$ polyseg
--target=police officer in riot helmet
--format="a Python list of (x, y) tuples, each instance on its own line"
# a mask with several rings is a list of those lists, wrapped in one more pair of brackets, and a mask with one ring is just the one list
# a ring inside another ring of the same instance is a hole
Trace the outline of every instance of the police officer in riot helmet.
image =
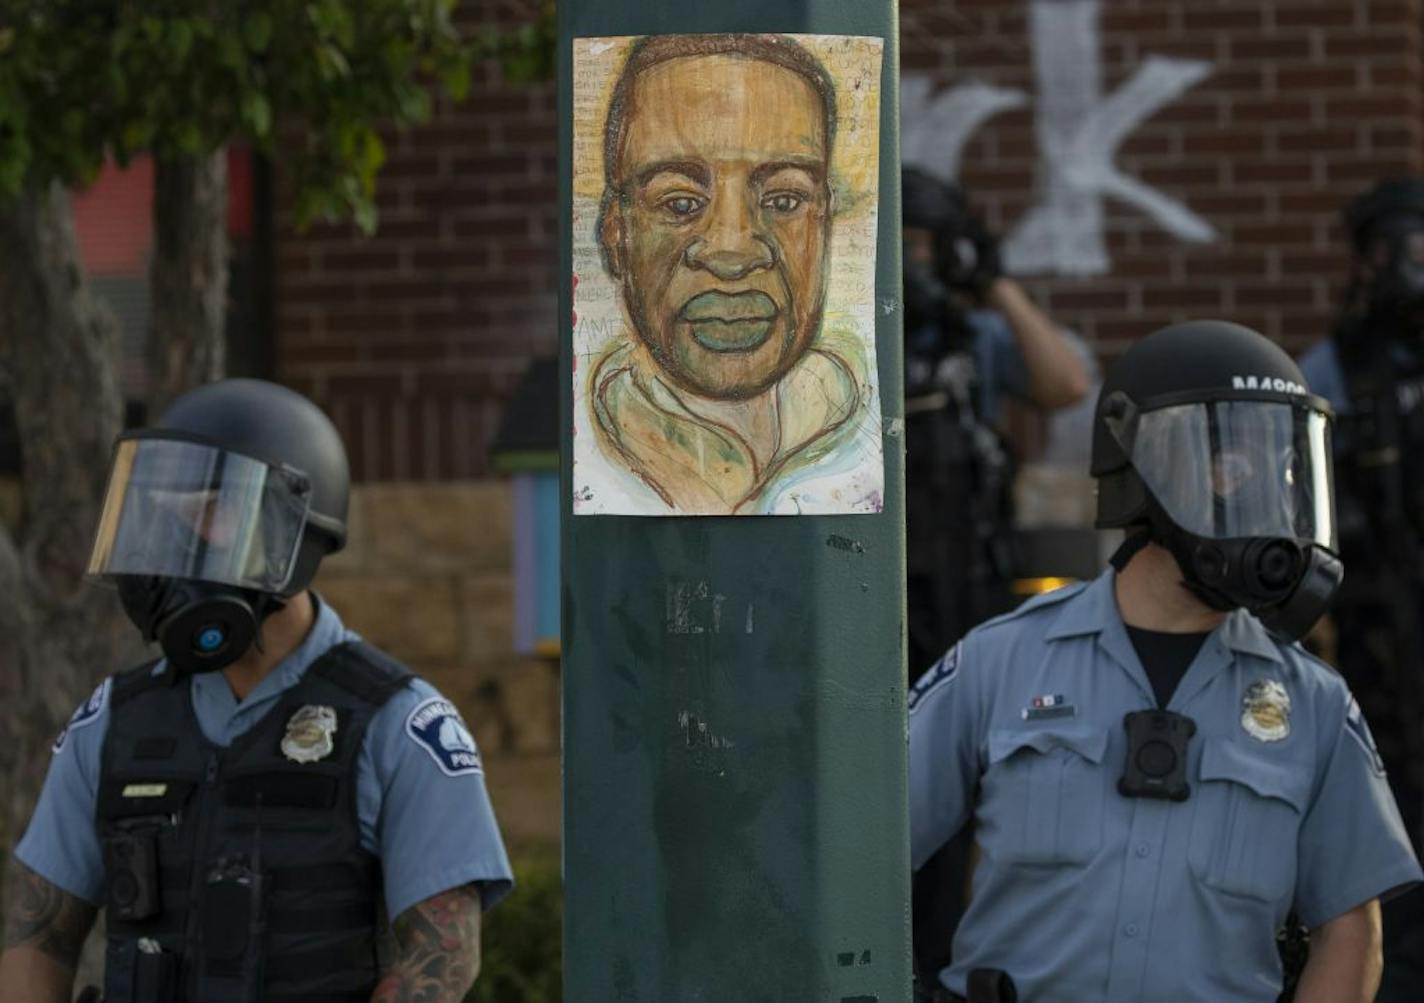
[[(69, 1000), (76, 956), (99, 908), (106, 912), (104, 998), (110, 1003), (219, 1003), (263, 1000), (461, 998), (478, 970), (480, 915), (511, 888), (510, 870), (487, 797), (479, 752), (454, 706), (409, 670), (361, 640), (310, 587), (321, 560), (345, 543), (349, 485), (346, 453), (335, 427), (314, 404), (286, 388), (255, 380), (226, 380), (200, 387), (177, 399), (151, 428), (125, 433), (117, 442), (88, 572), (117, 589), (124, 611), (162, 657), (104, 680), (59, 734), (41, 797), (11, 864), (0, 999)], [(387, 916), (393, 917), (394, 947), (378, 955)]]
[(917, 869), (956, 831), (969, 829), (979, 850), (966, 912), (955, 937), (952, 963), (931, 974), (940, 998), (1068, 1003), (1100, 999), (1213, 1003), (1275, 1003), (1284, 985), (1276, 934), (1292, 909), (1313, 935), (1298, 1000), (1371, 1000), (1379, 977), (1380, 903), (1424, 879), (1389, 791), (1366, 723), (1342, 678), (1296, 643), (1324, 612), (1341, 581), (1331, 493), (1330, 412), (1283, 350), (1251, 330), (1221, 321), (1174, 324), (1137, 342), (1109, 371), (1097, 402), (1092, 451), (1100, 527), (1125, 529), (1125, 542), (1100, 578), (1047, 593), (972, 631), (917, 682), (910, 696), (911, 856)]
[[(1407, 177), (1380, 181), (1349, 204), (1343, 218), (1352, 246), (1352, 269), (1344, 307), (1331, 335), (1315, 344), (1301, 359), (1302, 370), (1340, 414), (1334, 456), (1339, 493), (1341, 550), (1352, 571), (1332, 609), (1339, 668), (1356, 691), (1377, 732), (1383, 762), (1417, 850), (1424, 847), (1424, 557), (1424, 179)], [(1379, 999), (1385, 1003), (1416, 999), (1424, 970), (1424, 900), (1408, 895), (1385, 906), (1385, 972)]]
[(982, 619), (1009, 607), (1012, 461), (997, 430), (1003, 397), (1014, 397), (1048, 411), (1080, 400), (1088, 390), (1087, 368), (1079, 348), (1038, 309), (1017, 282), (1001, 272), (997, 240), (970, 207), (961, 188), (913, 166), (902, 170), (906, 386), (907, 512), (910, 564), (908, 621), (911, 675), (917, 675), (953, 640)]

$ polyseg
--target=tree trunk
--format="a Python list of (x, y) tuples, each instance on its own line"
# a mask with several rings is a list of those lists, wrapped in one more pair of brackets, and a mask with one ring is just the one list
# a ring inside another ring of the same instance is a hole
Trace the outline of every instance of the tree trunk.
[(226, 226), (227, 198), (227, 153), (222, 150), (207, 157), (155, 159), (154, 219), (155, 245), (150, 275), (152, 319), (149, 347), (149, 415), (155, 418), (172, 399), (193, 386), (221, 378), (225, 369), (225, 320), (229, 266), (229, 253)]
[(121, 428), (122, 403), (116, 380), (119, 345), (115, 320), (90, 294), (81, 268), (67, 193), (58, 187), (26, 196), (0, 212), (0, 362), (14, 406), (22, 459), (23, 512), (13, 534), (0, 526), (0, 735), (0, 847), (9, 848), (22, 832), (47, 767), (49, 745), (71, 711), (105, 673), (114, 671), (124, 637), (113, 596), (83, 581), (114, 437)]

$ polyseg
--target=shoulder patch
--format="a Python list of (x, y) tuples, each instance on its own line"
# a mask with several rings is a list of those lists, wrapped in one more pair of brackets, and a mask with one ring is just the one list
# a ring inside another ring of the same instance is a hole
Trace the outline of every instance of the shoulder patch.
[(449, 701), (441, 697), (431, 697), (418, 704), (407, 717), (405, 729), (408, 736), (427, 751), (446, 775), (451, 777), (483, 773), (480, 754), (456, 707)]
[(1352, 695), (1348, 707), (1345, 720), (1346, 730), (1364, 751), (1370, 763), (1372, 771), (1379, 777), (1384, 777), (1386, 773), (1383, 761), (1377, 749), (1372, 735), (1358, 703)]
[(956, 644), (921, 676), (911, 688), (908, 697), (908, 711), (913, 713), (919, 704), (933, 692), (952, 681), (956, 677), (959, 667), (960, 651), (963, 641)]
[(76, 729), (86, 726), (94, 721), (107, 704), (112, 682), (112, 676), (105, 679), (75, 711), (67, 723), (57, 736), (52, 746), (52, 753), (56, 754), (62, 751), (70, 734)]

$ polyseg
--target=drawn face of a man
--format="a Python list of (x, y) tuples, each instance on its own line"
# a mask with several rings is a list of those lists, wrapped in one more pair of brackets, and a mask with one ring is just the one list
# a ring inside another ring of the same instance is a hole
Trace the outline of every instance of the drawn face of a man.
[(666, 373), (683, 388), (717, 399), (752, 397), (773, 385), (805, 354), (820, 327), (831, 213), (827, 176), (830, 143), (821, 96), (804, 76), (777, 63), (718, 53), (669, 59), (641, 71), (630, 89), (623, 138), (612, 174), (619, 189), (604, 217), (599, 235), (638, 334)]

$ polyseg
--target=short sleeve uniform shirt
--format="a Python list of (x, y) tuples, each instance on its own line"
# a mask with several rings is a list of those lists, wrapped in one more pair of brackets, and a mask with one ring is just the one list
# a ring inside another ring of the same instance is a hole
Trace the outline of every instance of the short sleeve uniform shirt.
[[(424, 739), (429, 727), (416, 727), (443, 715), (453, 728), (465, 729), (454, 707), (426, 682), (414, 678), (379, 710), (370, 723), (357, 764), (357, 804), (362, 846), (381, 858), (388, 914), (393, 918), (420, 901), (460, 885), (477, 883), (485, 909), (490, 907), (512, 888), (511, 870), (488, 797), (478, 753), (453, 760), (440, 745)], [(55, 744), (51, 764), (31, 822), (15, 853), (24, 865), (61, 889), (92, 903), (102, 903), (104, 871), (95, 818), (102, 749), (109, 721), (108, 680), (75, 713)], [(198, 722), (208, 740), (223, 748), (256, 724), (330, 647), (357, 638), (330, 607), (318, 600), (316, 622), (303, 643), (239, 703), (220, 672), (195, 674), (188, 681)]]
[(914, 686), (909, 704), (912, 859), (916, 869), (971, 819), (981, 855), (973, 877), (973, 897), (954, 941), (954, 964), (939, 975), (944, 985), (963, 994), (967, 972), (980, 966), (1005, 970), (1034, 1003), (1220, 1003), (1275, 1003), (1282, 979), (1274, 935), (1292, 907), (1313, 928), (1375, 897), (1398, 893), (1424, 878), (1407, 839), (1366, 724), (1340, 676), (1297, 646), (1278, 643), (1248, 613), (1236, 611), (1207, 638), (1166, 708), (1191, 718), (1198, 728), (1186, 751), (1190, 797), (1182, 802), (1124, 797), (1116, 790), (1126, 756), (1125, 713), (1156, 707), (1154, 693), (1120, 619), (1110, 570), (1095, 581), (1053, 592), (971, 632)]

